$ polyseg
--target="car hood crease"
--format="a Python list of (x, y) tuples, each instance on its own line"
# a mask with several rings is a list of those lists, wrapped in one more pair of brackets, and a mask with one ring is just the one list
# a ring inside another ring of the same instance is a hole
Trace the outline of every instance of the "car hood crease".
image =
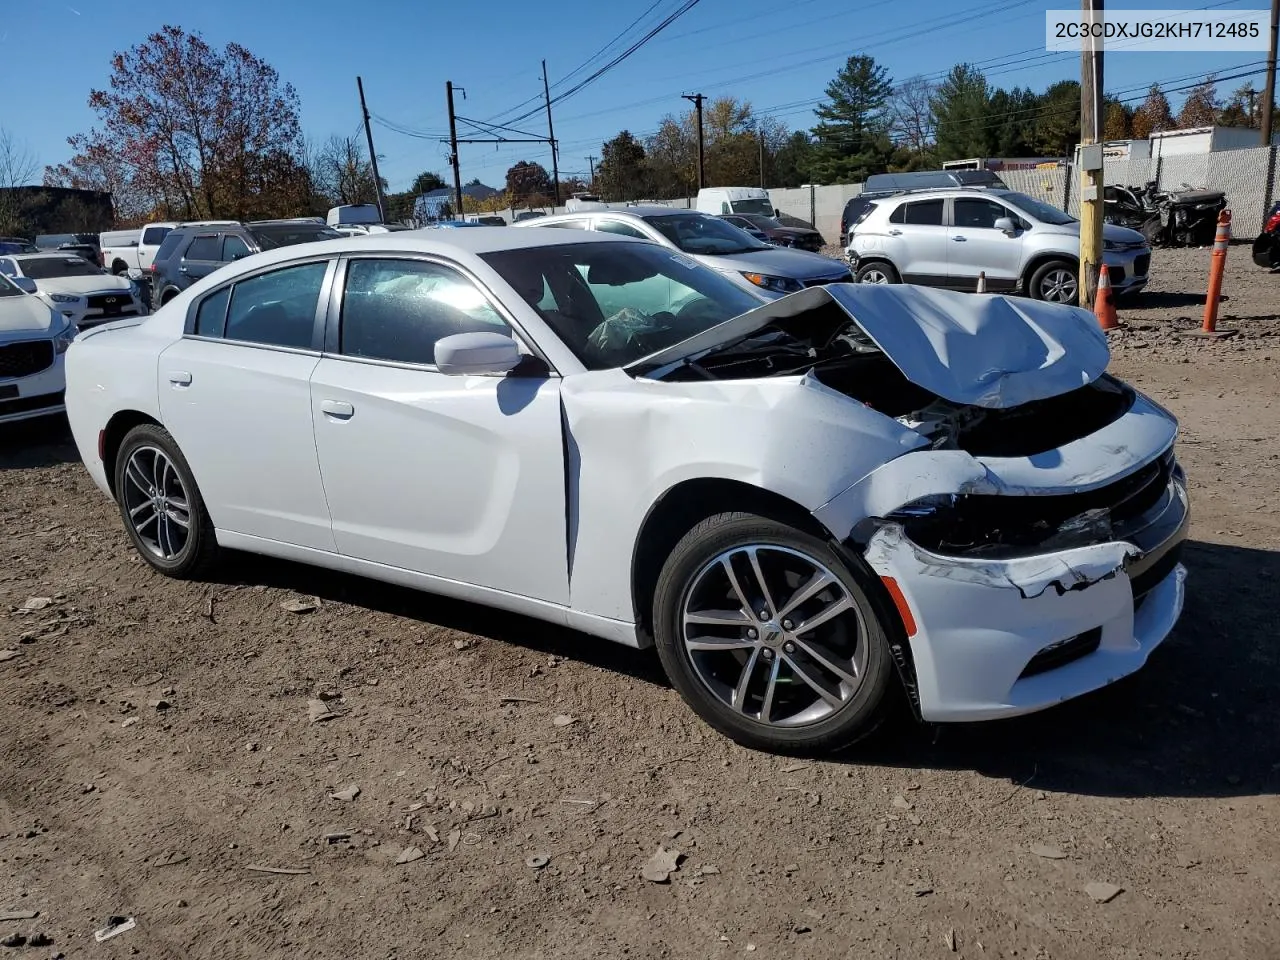
[(628, 366), (629, 373), (653, 370), (743, 339), (775, 323), (830, 304), (838, 305), (909, 380), (951, 402), (987, 408), (1007, 408), (1063, 394), (1089, 383), (1102, 374), (1110, 360), (1107, 340), (1090, 313), (1083, 309), (997, 295), (977, 295), (905, 285), (837, 284), (807, 289), (769, 303)]

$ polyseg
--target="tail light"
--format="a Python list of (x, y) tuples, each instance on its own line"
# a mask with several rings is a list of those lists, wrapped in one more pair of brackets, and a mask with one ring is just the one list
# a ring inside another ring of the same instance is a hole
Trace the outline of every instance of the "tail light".
[(1270, 216), (1264, 228), (1264, 233), (1270, 233), (1280, 228), (1280, 211), (1277, 211)]

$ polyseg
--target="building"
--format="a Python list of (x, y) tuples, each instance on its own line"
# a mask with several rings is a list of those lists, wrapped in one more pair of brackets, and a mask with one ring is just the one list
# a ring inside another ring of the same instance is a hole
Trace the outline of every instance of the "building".
[[(1260, 131), (1250, 128), (1215, 126), (1202, 127), (1154, 132), (1146, 139), (1110, 141), (1104, 144), (1104, 158), (1116, 160), (1127, 159), (1142, 160), (1181, 155), (1202, 155), (1215, 152), (1255, 148), (1262, 145)], [(1280, 134), (1273, 137), (1273, 143), (1280, 142)]]
[(943, 170), (989, 170), (995, 172), (1026, 169), (1033, 169), (1042, 164), (1059, 162), (1060, 158), (1037, 157), (993, 158), (981, 157), (943, 162), (942, 166)]

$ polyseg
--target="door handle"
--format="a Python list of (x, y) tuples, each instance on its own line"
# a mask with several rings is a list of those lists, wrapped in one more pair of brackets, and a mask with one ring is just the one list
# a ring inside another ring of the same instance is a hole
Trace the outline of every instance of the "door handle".
[(321, 409), (324, 414), (331, 419), (343, 421), (351, 419), (354, 414), (354, 409), (352, 405), (346, 402), (327, 399), (321, 402)]
[(891, 236), (900, 236), (902, 233), (902, 231), (897, 229), (890, 229), (887, 233)]
[(179, 267), (179, 272), (184, 274), (188, 273), (188, 268), (184, 265), (183, 265)]
[(185, 371), (171, 371), (168, 376), (169, 382), (176, 387), (184, 387), (189, 386), (192, 382), (192, 374)]
[(961, 236), (953, 236), (951, 239), (955, 242), (966, 242), (967, 237)]

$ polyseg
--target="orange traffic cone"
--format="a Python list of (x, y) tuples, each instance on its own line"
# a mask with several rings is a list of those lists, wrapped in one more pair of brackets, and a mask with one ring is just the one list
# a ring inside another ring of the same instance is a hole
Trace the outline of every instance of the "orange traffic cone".
[(1107, 330), (1117, 329), (1119, 325), (1115, 308), (1108, 268), (1103, 264), (1100, 268), (1096, 296), (1093, 310), (1101, 328)]

